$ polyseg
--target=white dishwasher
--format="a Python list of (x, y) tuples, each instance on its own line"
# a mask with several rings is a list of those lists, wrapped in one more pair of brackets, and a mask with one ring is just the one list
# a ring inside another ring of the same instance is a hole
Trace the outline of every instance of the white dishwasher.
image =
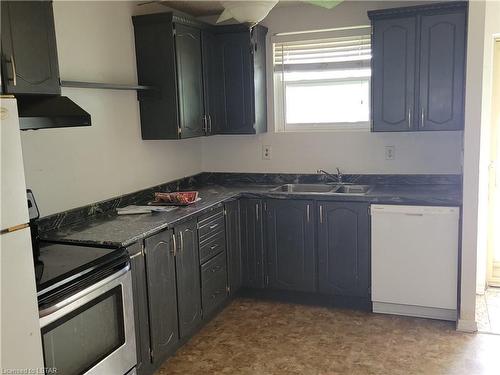
[(408, 206), (401, 205), (371, 205), (372, 291), (373, 312), (449, 320), (457, 320), (457, 309), (458, 247), (460, 209), (455, 207)]

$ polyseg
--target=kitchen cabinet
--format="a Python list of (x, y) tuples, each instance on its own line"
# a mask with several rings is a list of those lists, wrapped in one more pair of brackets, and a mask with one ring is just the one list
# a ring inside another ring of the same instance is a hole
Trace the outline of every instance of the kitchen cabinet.
[(370, 234), (369, 205), (365, 203), (343, 202), (319, 202), (318, 207), (318, 270), (319, 292), (328, 295), (354, 297), (369, 299), (370, 275)]
[(464, 120), (464, 103), (466, 27), (466, 16), (465, 10), (433, 15), (422, 15), (421, 20), (420, 71), (420, 87), (419, 91), (420, 113), (419, 130), (459, 130), (463, 128)]
[(176, 251), (175, 260), (177, 280), (178, 315), (179, 319), (179, 335), (181, 339), (186, 338), (193, 334), (198, 327), (201, 321), (200, 269), (198, 246), (197, 221), (195, 219), (178, 225), (174, 228), (176, 239)]
[(179, 109), (181, 138), (188, 138), (200, 136), (204, 134), (204, 111), (203, 88), (201, 46), (201, 32), (199, 29), (178, 23), (174, 25), (175, 29), (175, 49), (176, 61)]
[(410, 17), (392, 19), (384, 19), (373, 23), (372, 65), (372, 88), (373, 126), (375, 131), (410, 131), (415, 129), (415, 64), (416, 42), (416, 17)]
[(217, 134), (219, 125), (223, 115), (221, 88), (222, 82), (222, 69), (219, 44), (215, 35), (211, 30), (202, 30), (202, 49), (204, 97), (205, 112), (204, 125), (204, 129), (205, 135), (210, 135)]
[(274, 199), (266, 201), (266, 224), (267, 254), (269, 281), (269, 287), (275, 289), (309, 292), (316, 292), (316, 266), (315, 245), (314, 202), (299, 200), (280, 200)]
[(266, 53), (265, 40), (268, 28), (258, 25), (250, 29), (244, 25), (219, 26), (214, 29), (220, 49), (222, 73), (221, 80), (222, 84), (221, 91), (223, 106), (223, 116), (217, 124), (217, 133), (222, 134), (257, 134), (267, 131), (267, 108), (266, 85)]
[(240, 232), (240, 209), (238, 199), (225, 204), (226, 242), (227, 259), (228, 279), (229, 293), (232, 295), (236, 294), (241, 287), (242, 283), (242, 262), (241, 255)]
[(148, 283), (149, 317), (150, 327), (152, 356), (155, 363), (159, 363), (174, 350), (178, 342), (179, 336), (178, 320), (177, 313), (178, 303), (176, 295), (176, 277), (175, 262), (172, 238), (172, 231), (163, 231), (144, 240), (146, 259), (146, 271)]
[(373, 131), (419, 131), (442, 130), (462, 130), (464, 125), (464, 105), (465, 59), (467, 2), (449, 2), (428, 5), (372, 11), (368, 13), (373, 25), (372, 44), (372, 93)]
[(200, 136), (204, 134), (204, 108), (201, 31), (203, 24), (172, 13), (133, 16), (138, 77), (140, 85), (154, 86), (157, 90), (139, 94), (141, 118), (142, 139), (180, 139)]
[(242, 286), (250, 288), (265, 288), (265, 281), (264, 254), (264, 232), (262, 216), (262, 210), (263, 204), (261, 199), (242, 199), (240, 202), (241, 253), (242, 275)]
[(134, 304), (134, 322), (136, 337), (136, 349), (137, 361), (136, 370), (139, 375), (145, 375), (153, 372), (151, 353), (152, 353), (150, 340), (148, 298), (147, 280), (146, 273), (144, 251), (142, 242), (132, 245), (127, 249), (130, 257)]
[(48, 1), (1, 1), (1, 66), (3, 80), (2, 84), (3, 92), (7, 94), (60, 94), (59, 74), (52, 2)]

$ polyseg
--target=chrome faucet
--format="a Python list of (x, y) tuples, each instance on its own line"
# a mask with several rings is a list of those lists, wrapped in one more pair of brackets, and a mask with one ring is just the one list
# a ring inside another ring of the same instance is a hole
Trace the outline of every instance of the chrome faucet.
[(317, 172), (319, 174), (324, 174), (335, 182), (342, 184), (343, 175), (342, 174), (340, 171), (340, 170), (337, 166), (336, 171), (337, 169), (337, 174), (336, 176), (327, 172), (326, 171), (322, 169), (318, 169)]

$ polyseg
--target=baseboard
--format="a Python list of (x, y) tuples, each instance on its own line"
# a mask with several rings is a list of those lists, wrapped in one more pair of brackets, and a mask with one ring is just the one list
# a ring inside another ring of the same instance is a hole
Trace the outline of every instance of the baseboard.
[(457, 331), (472, 333), (477, 332), (477, 324), (475, 320), (471, 320), (459, 319), (457, 323)]
[(418, 317), (423, 318), (428, 318), (441, 320), (456, 321), (457, 319), (457, 314), (456, 310), (437, 308), (418, 306), (398, 304), (379, 302), (373, 301), (373, 313), (381, 313), (397, 315)]

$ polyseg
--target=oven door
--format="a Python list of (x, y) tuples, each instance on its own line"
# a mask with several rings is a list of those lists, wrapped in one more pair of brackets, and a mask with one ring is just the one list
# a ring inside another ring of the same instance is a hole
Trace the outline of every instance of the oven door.
[(40, 320), (45, 366), (50, 371), (55, 371), (59, 374), (70, 375), (90, 374), (94, 375), (127, 374), (136, 364), (136, 345), (135, 341), (132, 288), (130, 266), (126, 267), (91, 286), (46, 309), (40, 311)]

